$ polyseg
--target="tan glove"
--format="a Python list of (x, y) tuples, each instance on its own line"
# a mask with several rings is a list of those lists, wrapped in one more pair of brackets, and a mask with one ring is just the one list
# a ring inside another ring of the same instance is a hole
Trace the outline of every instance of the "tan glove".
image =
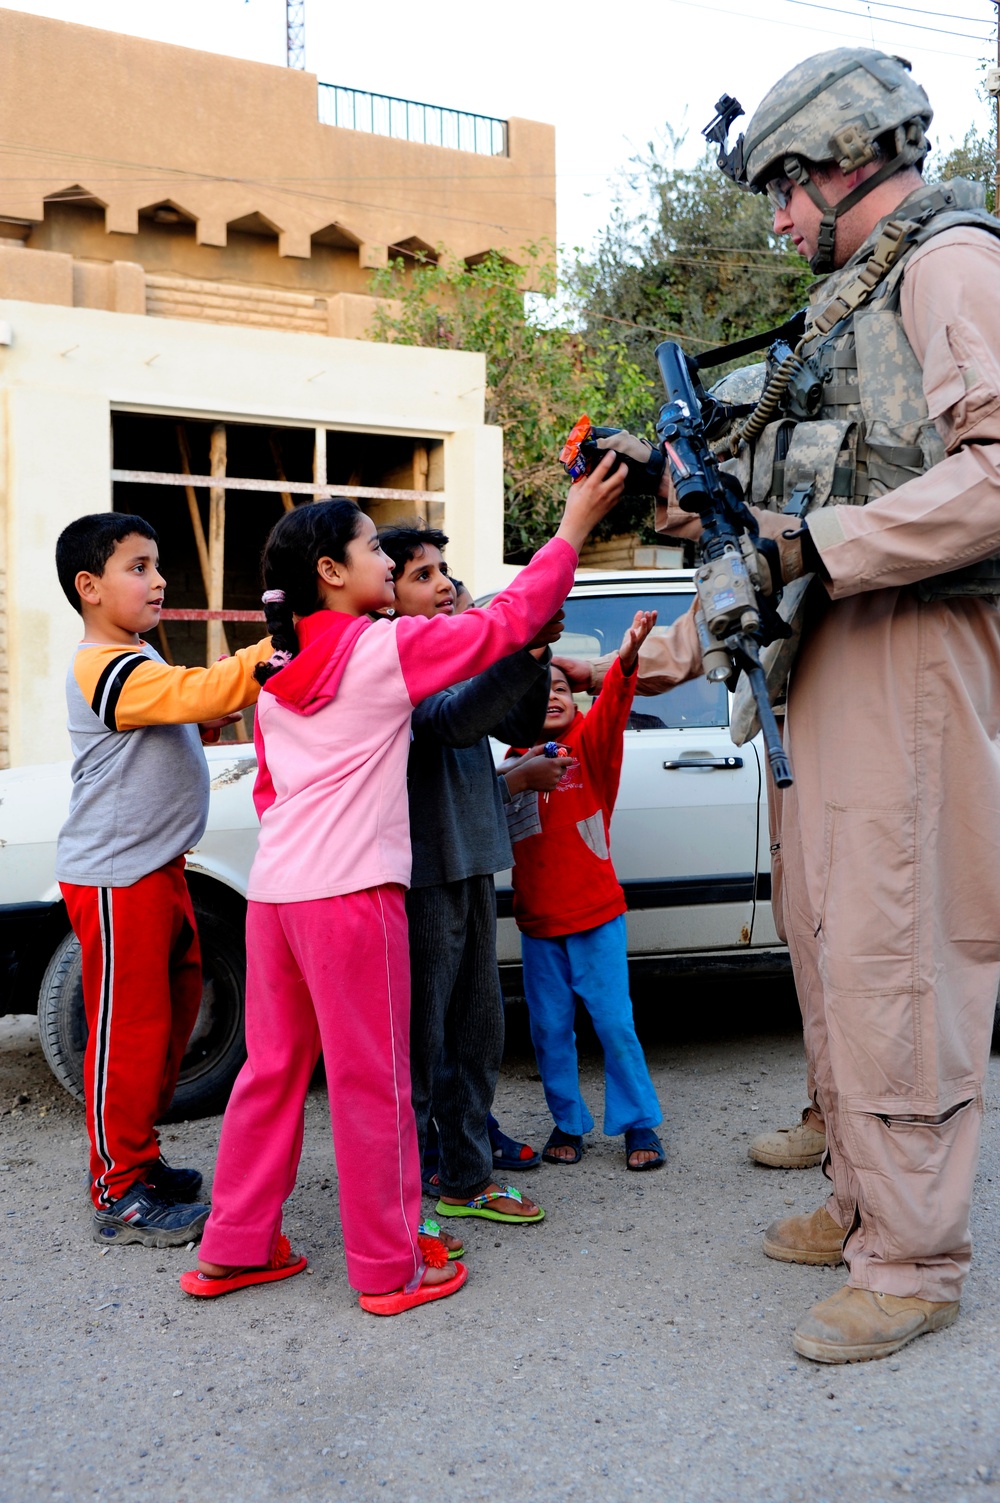
[(781, 584), (787, 585), (809, 573), (816, 572), (818, 562), (814, 547), (809, 547), (808, 530), (802, 519), (760, 508), (752, 508), (762, 536), (775, 541), (777, 545), (781, 572)]
[(596, 439), (595, 446), (604, 451), (613, 450), (618, 454), (637, 463), (643, 467), (647, 465), (653, 452), (653, 446), (647, 441), (622, 430), (610, 436)]

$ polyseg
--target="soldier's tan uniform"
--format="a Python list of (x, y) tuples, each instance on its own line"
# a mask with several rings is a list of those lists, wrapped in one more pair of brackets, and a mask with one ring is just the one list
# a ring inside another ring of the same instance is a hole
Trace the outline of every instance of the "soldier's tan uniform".
[[(954, 228), (937, 235), (911, 255), (902, 281), (899, 316), (922, 371), (923, 394), (946, 454), (931, 469), (864, 506), (835, 505), (810, 513), (808, 525), (830, 579), (814, 597), (789, 687), (786, 736), (795, 778), (782, 807), (783, 908), (807, 1037), (828, 1129), (834, 1184), (827, 1211), (848, 1233), (845, 1251), (853, 1287), (941, 1302), (957, 1299), (970, 1261), (969, 1212), (983, 1107), (982, 1093), (1000, 972), (1000, 613), (991, 597), (922, 600), (914, 584), (1000, 552), (1000, 242), (977, 228)], [(692, 621), (687, 617), (643, 645), (639, 690), (657, 694), (701, 670)], [(767, 531), (788, 521), (765, 514)]]
[(979, 229), (946, 230), (913, 254), (903, 278), (900, 311), (905, 332), (922, 367), (924, 394), (947, 454), (933, 469), (864, 507), (832, 506), (810, 516), (809, 527), (828, 574), (828, 601), (808, 624), (789, 687), (786, 739), (796, 777), (783, 808), (784, 915), (830, 1142), (834, 1188), (827, 1210), (849, 1233), (845, 1248), (852, 1286), (937, 1301), (957, 1300), (970, 1259), (969, 1213), (1000, 964), (1000, 616), (991, 598), (960, 598), (923, 602), (911, 584), (1000, 553), (1000, 244)]

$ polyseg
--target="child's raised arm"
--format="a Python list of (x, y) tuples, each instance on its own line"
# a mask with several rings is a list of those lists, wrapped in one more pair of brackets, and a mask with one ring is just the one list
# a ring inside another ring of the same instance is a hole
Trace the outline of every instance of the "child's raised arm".
[(617, 659), (613, 658), (601, 690), (586, 717), (577, 744), (578, 752), (587, 769), (588, 776), (602, 792), (603, 800), (609, 811), (614, 807), (620, 779), (624, 735), (634, 695), (636, 666), (639, 649), (655, 625), (657, 612), (638, 611), (624, 635)]
[(639, 610), (635, 615), (631, 626), (626, 631), (619, 652), (619, 656), (623, 672), (626, 676), (630, 676), (636, 668), (640, 648), (652, 631), (657, 619), (657, 612)]
[(624, 491), (624, 466), (611, 470), (617, 461), (611, 453), (593, 472), (570, 487), (562, 520), (554, 538), (538, 551), (514, 582), (495, 597), (486, 610), (469, 609), (457, 617), (402, 617), (394, 625), (402, 671), (411, 703), (416, 704), (433, 693), (480, 672), (528, 643), (560, 608), (572, 585), (579, 551), (593, 527), (615, 506)]
[(260, 687), (253, 676), (254, 667), (268, 658), (273, 650), (269, 637), (205, 668), (174, 667), (147, 657), (140, 649), (107, 645), (78, 651), (74, 666), (75, 678), (89, 705), (111, 730), (125, 731), (153, 725), (200, 723), (219, 719), (256, 702)]

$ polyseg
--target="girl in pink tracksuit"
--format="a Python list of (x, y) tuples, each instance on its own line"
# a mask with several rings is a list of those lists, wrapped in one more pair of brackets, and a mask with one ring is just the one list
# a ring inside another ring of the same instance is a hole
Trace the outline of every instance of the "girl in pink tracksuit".
[(579, 549), (590, 530), (622, 494), (612, 455), (589, 477), (571, 488), (559, 532), (488, 608), (451, 617), (372, 620), (368, 614), (393, 603), (392, 563), (379, 547), (375, 526), (353, 503), (336, 501), (303, 506), (285, 515), (272, 531), (264, 554), (265, 604), (276, 655), (257, 671), (264, 681), (254, 730), (259, 767), (254, 796), (262, 827), (248, 886), (246, 1020), (247, 1059), (226, 1110), (199, 1270), (181, 1277), (185, 1292), (204, 1296), (286, 1277), (306, 1267), (281, 1235), (281, 1207), (295, 1186), (308, 1084), (321, 1050), (325, 1059), (348, 1278), (366, 1308), (385, 1315), (452, 1292), (466, 1279), (463, 1264), (447, 1265), (442, 1245), (418, 1237), (421, 1185), (409, 1072), (409, 974), (404, 892), (411, 876), (406, 779), (411, 710), (422, 698), (474, 675), (525, 644), (558, 609), (572, 584)]

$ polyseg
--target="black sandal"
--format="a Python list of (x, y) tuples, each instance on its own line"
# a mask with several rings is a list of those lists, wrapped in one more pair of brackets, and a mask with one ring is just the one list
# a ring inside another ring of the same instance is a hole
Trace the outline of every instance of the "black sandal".
[[(583, 1154), (583, 1136), (579, 1135), (566, 1133), (556, 1126), (550, 1134), (541, 1154), (542, 1160), (546, 1163), (559, 1166), (564, 1166), (579, 1163)], [(557, 1147), (571, 1147), (574, 1151), (574, 1157), (568, 1158), (555, 1156), (550, 1154), (549, 1150)]]
[[(662, 1167), (665, 1162), (666, 1154), (660, 1139), (652, 1129), (642, 1128), (633, 1128), (625, 1131), (626, 1166), (629, 1171), (636, 1172), (650, 1171)], [(658, 1157), (635, 1165), (630, 1164), (631, 1154), (638, 1151), (654, 1151)]]

